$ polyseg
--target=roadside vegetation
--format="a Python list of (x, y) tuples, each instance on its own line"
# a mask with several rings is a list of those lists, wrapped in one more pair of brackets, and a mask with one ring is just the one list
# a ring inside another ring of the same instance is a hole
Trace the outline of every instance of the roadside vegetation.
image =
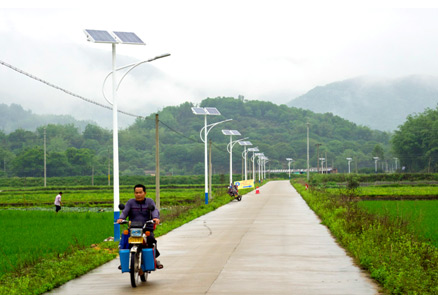
[[(396, 196), (390, 205), (379, 201), (365, 202), (360, 200), (360, 183), (353, 177), (347, 177), (344, 184), (329, 182), (320, 182), (313, 179), (309, 190), (306, 190), (303, 182), (299, 180), (293, 180), (293, 185), (315, 212), (319, 215), (323, 224), (327, 226), (340, 244), (354, 259), (358, 265), (369, 272), (371, 277), (380, 283), (386, 293), (391, 294), (438, 294), (438, 250), (436, 242), (438, 237), (436, 229), (437, 207), (438, 201), (409, 201), (414, 203), (406, 203), (407, 201), (397, 201)], [(406, 188), (411, 194), (416, 193), (410, 188)], [(379, 187), (372, 188), (378, 191)]]
[[(42, 193), (43, 188), (34, 188), (35, 194), (21, 190), (13, 190), (0, 192), (0, 201), (5, 209), (0, 211), (0, 219), (2, 226), (0, 233), (0, 294), (42, 294), (115, 258), (118, 254), (118, 242), (104, 240), (113, 235), (112, 188), (101, 188), (87, 193), (76, 187), (66, 188), (63, 197), (63, 202), (66, 206), (58, 213), (54, 212), (52, 202), (57, 190), (51, 189)], [(155, 232), (156, 236), (162, 235), (229, 202), (230, 198), (226, 193), (226, 186), (220, 186), (213, 190), (213, 196), (208, 205), (204, 205), (204, 194), (202, 189), (185, 188), (169, 189), (161, 191), (161, 223)], [(132, 187), (121, 188), (121, 203), (133, 197)], [(99, 204), (100, 207), (88, 206), (78, 206), (77, 201), (89, 204), (96, 200), (108, 200), (107, 204)], [(147, 196), (155, 199), (155, 193), (152, 189), (147, 191)], [(14, 206), (4, 204), (8, 202), (14, 203)], [(243, 194), (250, 190), (239, 190)], [(50, 200), (50, 205), (45, 204)]]

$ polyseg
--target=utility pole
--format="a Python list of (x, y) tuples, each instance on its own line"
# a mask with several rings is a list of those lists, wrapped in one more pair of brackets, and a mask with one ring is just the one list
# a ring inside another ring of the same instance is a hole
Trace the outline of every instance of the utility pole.
[(47, 175), (46, 170), (46, 127), (44, 127), (44, 187), (46, 187), (46, 173)]
[(209, 139), (209, 198), (212, 199), (212, 168), (211, 157), (212, 145), (212, 141), (213, 140)]
[(156, 129), (156, 171), (155, 175), (156, 179), (156, 206), (159, 211), (160, 209), (160, 175), (159, 156), (159, 114), (157, 113), (155, 117)]
[(309, 124), (310, 126), (309, 122), (306, 123), (307, 127), (307, 181), (309, 181), (309, 171), (310, 167), (309, 160)]
[(110, 156), (110, 150), (108, 147), (108, 186), (110, 186), (110, 163), (111, 165)]
[(317, 147), (317, 173), (319, 173), (319, 147), (323, 144), (318, 143), (314, 145)]

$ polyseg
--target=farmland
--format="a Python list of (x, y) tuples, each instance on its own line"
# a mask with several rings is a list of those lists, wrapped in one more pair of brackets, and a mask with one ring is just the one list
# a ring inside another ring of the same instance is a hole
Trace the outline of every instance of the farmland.
[[(59, 213), (54, 213), (53, 197), (58, 193), (58, 189), (37, 187), (33, 188), (5, 189), (0, 192), (0, 220), (3, 228), (0, 234), (0, 294), (41, 294), (96, 267), (117, 256), (117, 242), (102, 242), (113, 235), (113, 199), (112, 188), (104, 186), (97, 187), (62, 187), (64, 205)], [(181, 187), (175, 186), (164, 188), (160, 191), (161, 215), (161, 222), (156, 231), (157, 237), (230, 201), (225, 187), (215, 188), (208, 206), (204, 205), (204, 189), (191, 185)], [(120, 192), (120, 202), (124, 203), (133, 196), (132, 186), (123, 186)], [(155, 198), (155, 190), (147, 189), (147, 197)]]

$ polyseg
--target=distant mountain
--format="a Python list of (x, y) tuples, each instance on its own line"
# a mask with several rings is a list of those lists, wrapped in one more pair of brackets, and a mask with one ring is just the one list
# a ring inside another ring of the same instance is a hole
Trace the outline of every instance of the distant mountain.
[(373, 129), (384, 131), (392, 131), (405, 122), (408, 115), (422, 112), (427, 108), (436, 108), (438, 101), (438, 78), (426, 76), (411, 76), (403, 78), (390, 80), (382, 80), (365, 77), (361, 77), (333, 83), (323, 86), (316, 87), (305, 94), (294, 99), (287, 104), (289, 106), (310, 110), (317, 113), (332, 113), (357, 124), (367, 126)]
[(11, 133), (17, 129), (22, 129), (30, 131), (35, 131), (38, 127), (50, 124), (59, 124), (63, 125), (68, 124), (72, 124), (76, 127), (78, 127), (80, 131), (83, 131), (88, 124), (97, 125), (95, 122), (89, 121), (83, 121), (77, 120), (71, 116), (67, 115), (42, 115), (34, 114), (29, 110), (24, 110), (21, 105), (16, 104), (12, 104), (9, 106), (5, 104), (0, 104), (0, 130), (7, 134)]

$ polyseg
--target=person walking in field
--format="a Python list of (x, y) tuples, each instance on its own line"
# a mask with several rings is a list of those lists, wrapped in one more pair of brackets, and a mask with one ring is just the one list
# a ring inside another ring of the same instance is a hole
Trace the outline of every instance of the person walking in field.
[(62, 192), (59, 192), (59, 193), (55, 198), (54, 204), (56, 208), (56, 213), (61, 210), (62, 203), (61, 199), (62, 195)]

